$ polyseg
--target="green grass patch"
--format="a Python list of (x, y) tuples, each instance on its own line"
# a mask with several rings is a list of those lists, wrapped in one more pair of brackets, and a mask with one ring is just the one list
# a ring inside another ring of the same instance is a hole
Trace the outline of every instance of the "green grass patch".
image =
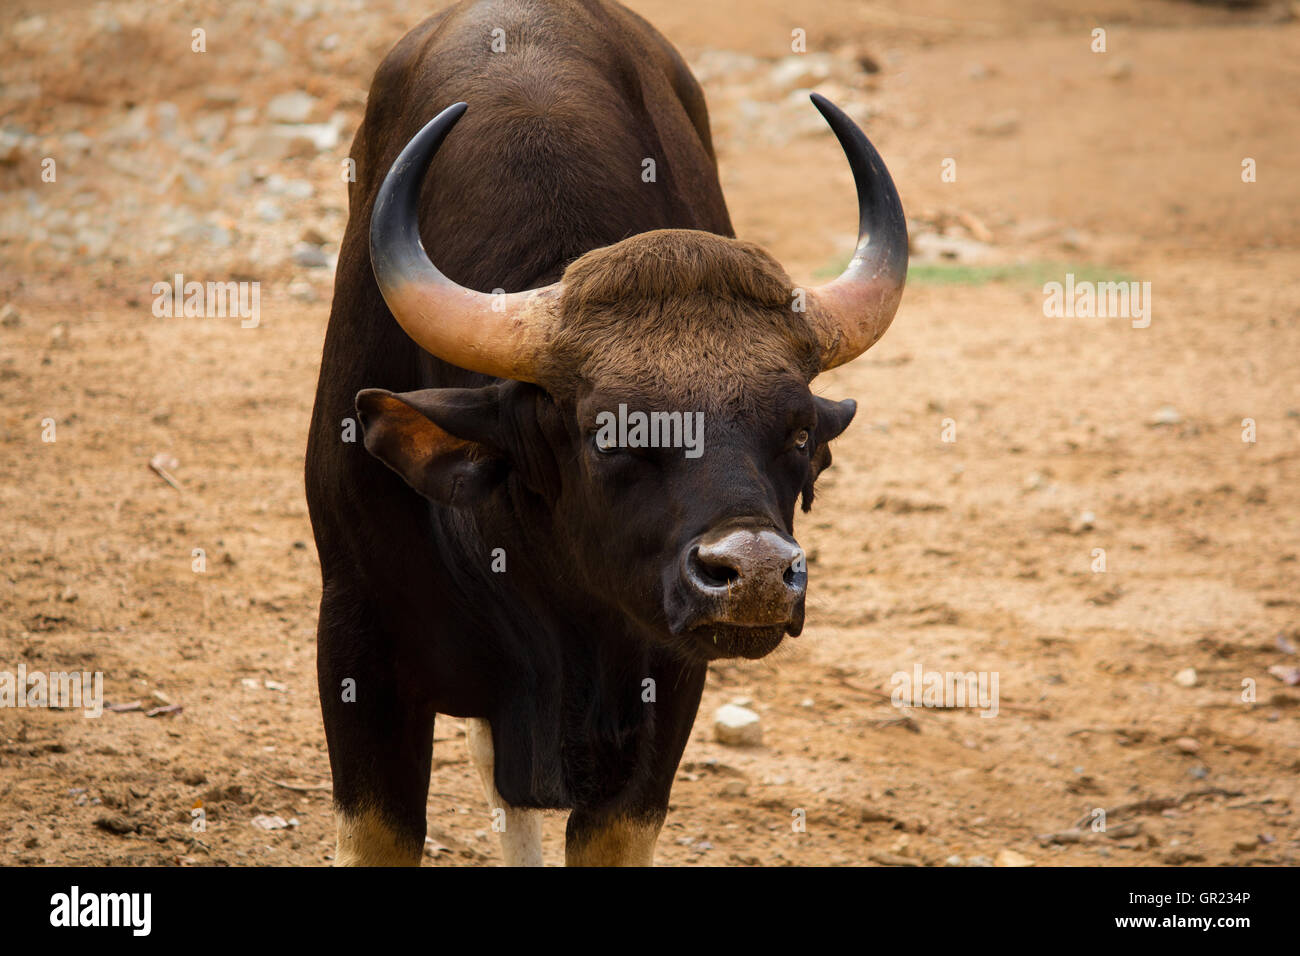
[[(910, 265), (907, 277), (908, 285), (961, 286), (974, 286), (998, 283), (1032, 287), (1040, 291), (1046, 282), (1063, 282), (1066, 273), (1073, 273), (1075, 282), (1126, 282), (1133, 281), (1131, 276), (1117, 270), (1108, 270), (1099, 266), (1049, 262), (1030, 262), (1026, 263), (995, 265), (971, 265), (955, 263), (927, 263)], [(842, 272), (846, 262), (819, 270), (816, 274), (818, 278), (832, 278)]]

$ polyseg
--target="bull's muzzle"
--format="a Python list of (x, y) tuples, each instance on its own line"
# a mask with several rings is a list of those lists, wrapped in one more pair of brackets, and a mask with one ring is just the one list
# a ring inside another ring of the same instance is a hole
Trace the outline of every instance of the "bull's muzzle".
[(686, 550), (682, 568), (683, 583), (694, 607), (692, 626), (721, 625), (752, 628), (778, 628), (796, 635), (802, 626), (807, 574), (803, 551), (793, 539), (771, 530), (732, 529), (705, 534)]

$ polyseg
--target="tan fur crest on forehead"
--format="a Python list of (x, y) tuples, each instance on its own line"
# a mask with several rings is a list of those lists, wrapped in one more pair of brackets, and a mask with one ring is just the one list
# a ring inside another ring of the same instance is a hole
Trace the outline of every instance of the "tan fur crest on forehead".
[(657, 230), (588, 253), (573, 262), (563, 276), (559, 326), (551, 342), (550, 359), (565, 381), (670, 391), (684, 398), (695, 394), (709, 405), (732, 401), (766, 381), (784, 375), (809, 381), (819, 370), (820, 344), (804, 313), (792, 310), (794, 285), (774, 258), (754, 244), (693, 230)]

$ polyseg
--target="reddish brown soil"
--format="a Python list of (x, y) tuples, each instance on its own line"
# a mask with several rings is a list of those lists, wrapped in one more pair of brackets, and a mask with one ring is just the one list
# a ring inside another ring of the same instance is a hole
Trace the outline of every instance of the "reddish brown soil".
[[(986, 233), (988, 261), (1011, 268), (1000, 281), (949, 282), (917, 269), (893, 328), (870, 355), (817, 381), (819, 393), (861, 404), (799, 536), (814, 557), (807, 631), (766, 660), (714, 666), (658, 854), (663, 864), (1017, 863), (1058, 864), (1293, 863), (1300, 857), (1298, 688), (1269, 672), (1297, 665), (1300, 640), (1300, 223), (1300, 25), (1277, 3), (1238, 11), (1179, 2), (1100, 2), (1084, 17), (1070, 3), (1021, 0), (825, 1), (808, 14), (781, 0), (634, 3), (700, 67), (712, 106), (722, 177), (739, 234), (768, 246), (795, 276), (816, 276), (847, 256), (853, 230), (851, 177), (828, 133), (746, 116), (800, 115), (763, 81), (798, 27), (842, 66), (866, 55), (880, 67), (828, 79), (835, 97), (870, 109), (866, 127), (890, 165), (918, 232)], [(35, 137), (0, 173), (0, 296), (21, 318), (0, 330), (0, 669), (102, 670), (107, 700), (151, 705), (154, 690), (184, 708), (177, 716), (0, 709), (0, 864), (326, 864), (334, 830), (313, 665), (318, 569), (303, 497), (303, 451), (330, 291), (330, 269), (299, 269), (286, 252), (311, 227), (335, 253), (347, 206), (339, 171), (375, 63), (422, 14), (401, 4), (317, 0), (300, 20), (293, 4), (201, 3), (151, 14), (152, 4), (13, 1), (0, 14), (0, 124)], [(255, 107), (296, 88), (319, 97), (313, 120), (343, 114), (345, 135), (335, 150), (212, 161), (237, 145), (235, 125), (187, 150), (157, 142), (159, 101), (175, 102), (183, 131), (204, 116)], [(434, 866), (500, 860), (459, 720), (439, 721), (428, 813)], [(1115, 275), (1152, 283), (1153, 320), (1043, 318), (1041, 272)], [(262, 323), (152, 317), (150, 285), (175, 273), (262, 281)], [(892, 707), (890, 674), (914, 668), (999, 673), (1000, 713)], [(712, 710), (745, 697), (764, 719), (764, 746), (739, 750), (712, 742)], [(273, 223), (251, 213), (271, 174), (309, 181), (315, 192)], [(89, 228), (114, 223), (106, 248), (68, 223), (39, 235), (29, 196)], [(220, 248), (171, 229), (181, 206), (232, 232)], [(1044, 841), (1102, 807), (1109, 831), (1064, 844)], [(146, 138), (113, 146), (129, 105), (150, 107)], [(147, 467), (159, 451), (176, 457), (177, 492)], [(561, 861), (563, 816), (549, 817), (547, 861)], [(297, 819), (297, 827), (268, 832), (251, 823), (259, 813)], [(58, 184), (40, 182), (41, 156), (61, 158)], [(207, 54), (188, 50), (195, 25), (208, 30)], [(1093, 27), (1107, 28), (1108, 53), (1089, 51)], [(197, 800), (209, 815), (204, 834), (188, 824)], [(1258, 182), (1242, 183), (1242, 158), (1257, 160)], [(72, 130), (92, 137), (85, 152), (66, 148)], [(238, 102), (212, 101), (212, 86), (234, 88)], [(207, 572), (192, 572), (192, 549), (206, 550)], [(40, 440), (44, 418), (56, 420), (57, 441)], [(940, 180), (947, 157), (957, 160), (957, 182)], [(1092, 572), (1095, 548), (1106, 549), (1106, 573)], [(1245, 418), (1256, 422), (1257, 442), (1241, 441)]]

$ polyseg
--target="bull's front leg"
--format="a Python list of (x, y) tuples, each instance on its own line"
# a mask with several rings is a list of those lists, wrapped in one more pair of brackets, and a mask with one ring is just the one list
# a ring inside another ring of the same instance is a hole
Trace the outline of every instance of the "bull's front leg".
[(566, 866), (653, 866), (656, 844), (666, 813), (654, 813), (650, 815), (596, 814), (576, 809), (571, 813), (566, 830)]
[(334, 802), (337, 825), (336, 866), (419, 866), (423, 853), (434, 722), (432, 707), (400, 680), (390, 661), (399, 659), (394, 640), (378, 625), (376, 611), (355, 595), (327, 586), (323, 592), (318, 633), (318, 675), (321, 703), (332, 771)]
[(499, 833), (506, 866), (542, 866), (542, 811), (513, 807), (506, 803), (498, 791), (495, 782), (495, 759), (490, 722), (480, 718), (471, 718), (466, 721), (467, 744), (471, 760), (479, 772), (489, 806), (494, 816), (494, 824), (498, 815), (502, 817)]
[[(566, 830), (566, 866), (653, 866), (656, 843), (666, 817), (672, 783), (692, 728), (707, 674), (707, 664), (681, 661), (663, 652), (655, 652), (650, 671), (655, 693), (646, 706), (654, 708), (653, 748), (647, 775), (614, 805), (598, 808), (575, 808), (570, 815)], [(638, 679), (634, 692), (643, 694), (644, 684)]]

